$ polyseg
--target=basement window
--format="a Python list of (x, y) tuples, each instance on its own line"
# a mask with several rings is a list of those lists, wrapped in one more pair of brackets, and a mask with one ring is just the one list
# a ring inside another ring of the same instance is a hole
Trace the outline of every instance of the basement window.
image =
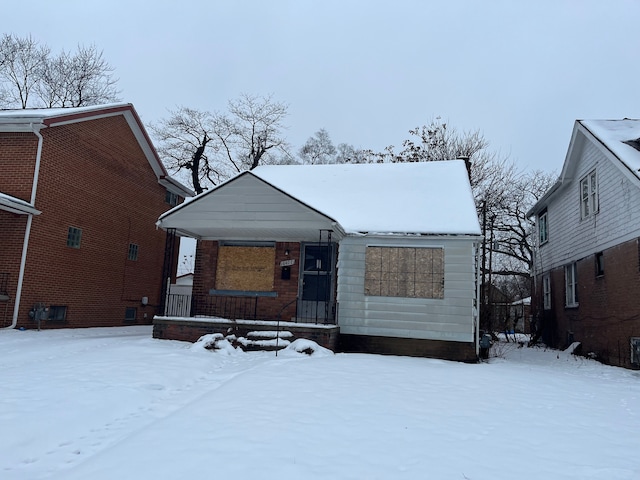
[(64, 323), (66, 320), (66, 314), (67, 308), (66, 306), (52, 305), (49, 309), (47, 321), (53, 323)]
[(125, 314), (125, 322), (135, 322), (137, 318), (137, 308), (133, 307), (126, 307)]

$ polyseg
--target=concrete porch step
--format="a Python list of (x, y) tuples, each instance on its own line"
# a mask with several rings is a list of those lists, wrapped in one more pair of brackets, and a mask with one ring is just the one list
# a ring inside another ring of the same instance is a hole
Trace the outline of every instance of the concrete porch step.
[(271, 351), (280, 350), (285, 348), (292, 342), (288, 339), (293, 339), (294, 335), (288, 331), (253, 331), (247, 333), (247, 336), (236, 339), (236, 343), (239, 344), (244, 351)]

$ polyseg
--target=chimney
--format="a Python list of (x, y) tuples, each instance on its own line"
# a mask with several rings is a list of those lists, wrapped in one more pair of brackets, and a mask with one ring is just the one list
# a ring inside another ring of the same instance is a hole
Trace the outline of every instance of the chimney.
[(462, 160), (464, 160), (470, 183), (471, 181), (471, 164), (470, 157), (465, 155), (461, 155), (457, 157), (457, 159)]

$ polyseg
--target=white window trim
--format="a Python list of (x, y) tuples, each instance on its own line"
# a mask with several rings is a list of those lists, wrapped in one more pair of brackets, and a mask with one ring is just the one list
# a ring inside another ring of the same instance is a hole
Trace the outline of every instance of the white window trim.
[(577, 265), (575, 262), (565, 266), (565, 307), (578, 307), (577, 294)]
[(542, 245), (549, 241), (548, 222), (548, 213), (546, 209), (539, 215), (538, 220), (538, 224), (539, 244)]
[(598, 213), (598, 196), (597, 177), (596, 170), (593, 170), (580, 180), (579, 186), (581, 219), (583, 219), (595, 214)]
[(551, 295), (550, 274), (545, 274), (542, 279), (543, 289), (543, 310), (551, 310)]

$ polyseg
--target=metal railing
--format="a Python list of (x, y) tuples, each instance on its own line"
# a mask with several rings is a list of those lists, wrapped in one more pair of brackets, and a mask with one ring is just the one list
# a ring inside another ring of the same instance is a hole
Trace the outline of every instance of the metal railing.
[(187, 294), (168, 294), (166, 300), (164, 314), (168, 316), (187, 317), (191, 317), (192, 296)]
[[(233, 320), (241, 319), (252, 320), (257, 320), (258, 302), (261, 297), (255, 296), (206, 295), (195, 295), (193, 298), (191, 311), (192, 315), (218, 317)], [(271, 319), (261, 318), (263, 320), (269, 320)]]
[[(166, 316), (187, 317), (193, 317), (198, 316), (223, 318), (231, 320), (239, 320), (292, 321), (296, 323), (329, 324), (334, 324), (337, 317), (337, 306), (335, 302), (322, 308), (306, 309), (302, 312), (298, 307), (298, 302), (294, 300), (283, 307), (277, 312), (270, 314), (264, 312), (274, 310), (263, 303), (273, 301), (273, 297), (234, 295), (201, 295), (169, 294), (166, 298), (164, 313)], [(296, 307), (292, 317), (282, 318), (283, 314), (293, 303)]]

